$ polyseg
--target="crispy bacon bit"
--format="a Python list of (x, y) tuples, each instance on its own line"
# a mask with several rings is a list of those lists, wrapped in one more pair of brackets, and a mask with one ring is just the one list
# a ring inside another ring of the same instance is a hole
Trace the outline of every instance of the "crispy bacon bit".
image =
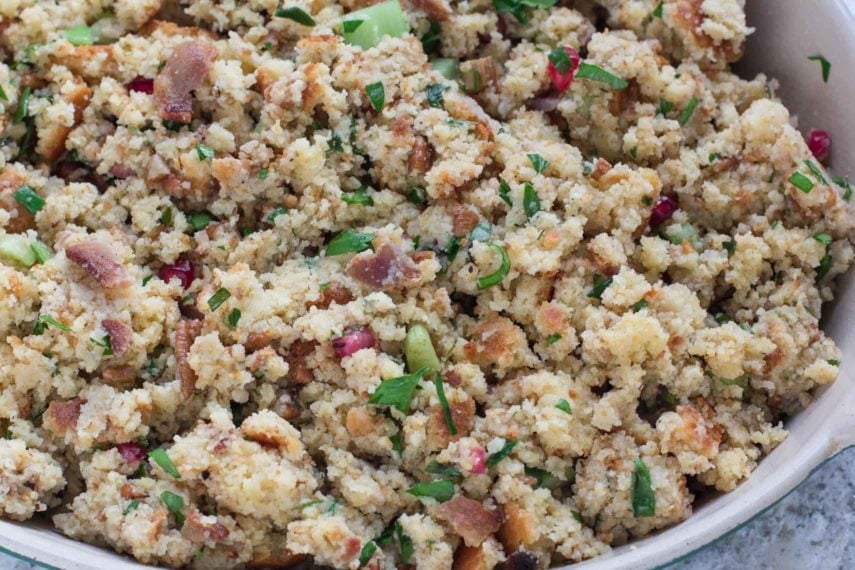
[(481, 546), (475, 547), (461, 545), (455, 553), (452, 570), (489, 570), (487, 564), (485, 552)]
[(420, 270), (410, 257), (405, 254), (399, 247), (389, 242), (385, 242), (374, 252), (368, 251), (360, 253), (351, 259), (346, 268), (347, 274), (358, 281), (373, 288), (386, 290), (403, 288), (414, 283), (420, 275)]
[(107, 333), (110, 340), (110, 344), (113, 354), (118, 357), (124, 355), (131, 348), (133, 337), (133, 332), (129, 326), (123, 322), (115, 319), (105, 319), (102, 323), (102, 327)]
[(223, 542), (228, 539), (230, 532), (225, 526), (218, 522), (207, 522), (203, 521), (200, 511), (193, 511), (187, 518), (181, 530), (182, 535), (192, 542), (202, 543), (210, 541), (215, 542)]
[(452, 231), (455, 236), (459, 238), (467, 237), (480, 221), (478, 214), (469, 207), (463, 204), (455, 203), (449, 207), (452, 220), (453, 227)]
[(80, 414), (80, 410), (83, 402), (80, 398), (76, 398), (66, 401), (56, 401), (51, 402), (43, 416), (43, 424), (46, 429), (55, 433), (63, 433), (68, 430), (75, 428)]
[(92, 276), (103, 288), (111, 289), (126, 288), (132, 284), (132, 279), (124, 266), (118, 259), (110, 247), (94, 239), (89, 239), (65, 248), (66, 256)]
[(330, 282), (327, 287), (322, 290), (318, 300), (309, 302), (309, 306), (315, 306), (321, 309), (327, 309), (333, 303), (343, 305), (353, 300), (353, 297), (349, 289), (337, 282)]
[(522, 509), (516, 503), (508, 503), (503, 506), (504, 521), (497, 535), (503, 545), (506, 552), (515, 552), (520, 548), (528, 545), (534, 542), (535, 536), (535, 527), (533, 519), (530, 513)]
[(161, 119), (189, 123), (192, 118), (192, 92), (202, 86), (212, 66), (213, 61), (217, 55), (217, 50), (210, 42), (200, 39), (193, 39), (177, 46), (156, 78), (153, 86), (154, 96), (160, 110)]
[(475, 402), (471, 399), (467, 399), (462, 402), (456, 403), (451, 403), (450, 407), (453, 420), (458, 432), (457, 436), (452, 437), (441, 406), (434, 406), (429, 417), (427, 428), (427, 437), (432, 446), (439, 448), (445, 448), (450, 441), (466, 436), (471, 430), (475, 414)]
[(307, 357), (313, 353), (317, 345), (317, 341), (303, 340), (297, 340), (290, 345), (285, 356), (285, 360), (289, 365), (290, 371), (290, 375), (294, 383), (301, 385), (307, 384), (314, 380), (314, 375), (307, 363)]
[(128, 365), (108, 366), (102, 372), (102, 378), (105, 384), (118, 388), (125, 389), (131, 387), (134, 383), (136, 376), (136, 372), (134, 368)]
[(147, 454), (145, 447), (138, 443), (134, 442), (130, 442), (126, 443), (120, 443), (116, 445), (116, 449), (125, 461), (129, 463), (138, 463), (146, 459)]
[(485, 508), (480, 502), (459, 495), (439, 506), (440, 513), (448, 522), (456, 533), (461, 536), (467, 546), (478, 546), (492, 534), (498, 530), (502, 524), (502, 512), (498, 509)]
[(415, 136), (412, 151), (408, 157), (408, 170), (410, 174), (424, 174), (431, 168), (433, 160), (433, 155), (431, 147), (426, 139), (421, 136)]
[(176, 327), (174, 344), (177, 366), (177, 375), (180, 382), (182, 396), (185, 400), (191, 397), (195, 389), (196, 377), (195, 371), (191, 367), (189, 363), (189, 355), (190, 349), (196, 337), (201, 333), (202, 327), (202, 321), (196, 320), (181, 320)]
[(452, 9), (445, 0), (412, 0), (413, 4), (419, 9), (423, 10), (432, 20), (443, 21), (448, 20), (454, 13)]

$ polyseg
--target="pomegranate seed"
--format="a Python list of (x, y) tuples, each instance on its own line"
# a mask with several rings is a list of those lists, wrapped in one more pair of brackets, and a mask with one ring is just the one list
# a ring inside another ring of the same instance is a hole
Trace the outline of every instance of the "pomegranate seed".
[(578, 68), (581, 61), (581, 56), (572, 47), (566, 46), (562, 46), (565, 52), (571, 61), (572, 67), (566, 73), (561, 74), (551, 61), (547, 64), (547, 71), (554, 86), (560, 92), (564, 92), (570, 85)]
[(374, 347), (376, 341), (373, 333), (370, 328), (363, 326), (358, 326), (350, 329), (341, 337), (333, 339), (331, 344), (337, 357), (342, 358), (349, 356), (361, 349)]
[(474, 474), (484, 474), (486, 471), (486, 452), (484, 448), (479, 446), (468, 449), (468, 451), (472, 461), (470, 472)]
[(657, 203), (654, 207), (652, 211), (649, 223), (650, 226), (655, 227), (670, 219), (678, 208), (677, 202), (669, 196), (662, 195)]
[(143, 461), (147, 455), (146, 449), (141, 444), (133, 442), (123, 443), (115, 445), (117, 450), (126, 462), (131, 463), (137, 463)]
[(195, 273), (193, 264), (185, 258), (179, 258), (175, 263), (162, 266), (157, 273), (159, 278), (168, 284), (173, 278), (180, 279), (183, 289), (188, 289), (195, 278)]
[(128, 91), (132, 91), (141, 92), (147, 94), (153, 94), (153, 86), (154, 80), (149, 78), (138, 76), (128, 83), (126, 87)]
[(832, 145), (831, 137), (827, 131), (816, 129), (812, 129), (808, 132), (807, 143), (811, 152), (818, 161), (824, 163), (829, 159)]

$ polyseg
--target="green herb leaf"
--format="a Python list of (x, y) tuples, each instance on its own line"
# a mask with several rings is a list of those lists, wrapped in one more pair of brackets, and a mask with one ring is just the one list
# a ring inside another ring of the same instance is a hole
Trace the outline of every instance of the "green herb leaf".
[(374, 554), (378, 549), (377, 544), (373, 541), (369, 541), (363, 545), (358, 559), (360, 568), (366, 565), (370, 560)]
[(693, 96), (686, 107), (681, 113), (678, 118), (678, 122), (681, 127), (686, 125), (692, 117), (699, 102), (698, 98)]
[(343, 231), (330, 241), (325, 252), (325, 256), (333, 256), (348, 253), (358, 253), (370, 249), (373, 240), (375, 236), (371, 233), (360, 232), (348, 229)]
[(842, 195), (843, 200), (847, 201), (847, 202), (851, 199), (853, 191), (850, 182), (846, 178), (842, 177), (833, 177), (832, 179), (834, 183), (844, 189), (844, 193)]
[(537, 153), (528, 153), (527, 156), (531, 163), (537, 174), (540, 174), (547, 169), (550, 163), (540, 155)]
[(195, 146), (199, 160), (203, 161), (207, 159), (213, 159), (215, 156), (215, 152), (212, 148), (198, 142)]
[(275, 16), (290, 19), (304, 26), (314, 26), (316, 21), (305, 11), (301, 8), (297, 7), (290, 7), (288, 8), (280, 8), (275, 11)]
[(502, 279), (509, 273), (511, 265), (509, 257), (505, 249), (497, 244), (491, 243), (488, 245), (499, 255), (501, 260), (499, 268), (494, 272), (486, 276), (480, 277), (477, 280), (477, 289), (482, 290), (501, 283)]
[(824, 82), (828, 83), (829, 78), (832, 65), (826, 58), (821, 55), (816, 55), (808, 57), (809, 60), (818, 62), (821, 64), (822, 76)]
[(279, 206), (275, 208), (267, 215), (266, 220), (271, 223), (273, 223), (276, 217), (287, 212), (287, 208), (283, 206)]
[(102, 347), (102, 356), (109, 356), (113, 355), (113, 352), (111, 342), (109, 335), (106, 335), (99, 340), (94, 338), (90, 338), (90, 342), (98, 346)]
[(664, 6), (664, 2), (660, 1), (654, 9), (652, 13), (652, 16), (656, 18), (663, 18)]
[(226, 317), (225, 322), (229, 328), (235, 329), (241, 317), (241, 311), (235, 307)]
[(404, 564), (408, 564), (414, 552), (414, 546), (411, 538), (404, 533), (400, 522), (396, 521), (395, 524), (395, 534), (398, 541), (401, 554), (401, 559)]
[(425, 91), (427, 100), (430, 106), (436, 108), (442, 108), (444, 103), (443, 96), (443, 92), (449, 89), (449, 86), (441, 84), (429, 84)]
[(572, 415), (572, 411), (570, 403), (566, 399), (562, 398), (554, 407), (568, 414)]
[(87, 46), (96, 43), (94, 34), (92, 28), (85, 25), (79, 25), (65, 30), (64, 35), (67, 40), (74, 46)]
[(810, 179), (799, 171), (795, 171), (788, 180), (791, 184), (800, 190), (805, 193), (810, 193), (816, 185)]
[(840, 362), (839, 360), (835, 359), (828, 359), (827, 362), (832, 365), (835, 366), (839, 366)]
[(663, 116), (667, 116), (667, 115), (673, 108), (673, 104), (666, 100), (660, 99), (659, 105), (657, 109), (657, 113)]
[(446, 479), (442, 479), (430, 482), (418, 483), (409, 488), (406, 493), (419, 497), (427, 497), (432, 498), (441, 503), (448, 501), (454, 496), (454, 484), (450, 481)]
[(13, 119), (14, 123), (21, 123), (28, 115), (28, 105), (31, 93), (31, 87), (25, 87), (20, 96)]
[(268, 177), (269, 172), (269, 168), (265, 167), (264, 167), (259, 170), (258, 177), (259, 179), (264, 180)]
[(825, 245), (828, 245), (832, 243), (833, 239), (829, 234), (825, 233), (818, 233), (813, 236), (815, 240)]
[(5, 91), (2, 86), (1, 84), (0, 87), (0, 100), (2, 100), (8, 102), (9, 100), (7, 95)]
[(638, 312), (643, 309), (648, 307), (648, 301), (644, 299), (641, 299), (632, 306), (633, 312)]
[(64, 332), (70, 332), (71, 328), (61, 323), (52, 317), (48, 315), (38, 315), (37, 322), (42, 324), (42, 330), (44, 330), (44, 325), (48, 325), (53, 327)]
[(563, 46), (559, 46), (551, 50), (548, 55), (548, 59), (559, 74), (563, 76), (573, 69), (573, 63)]
[(509, 206), (513, 206), (510, 194), (511, 194), (511, 189), (507, 182), (503, 179), (499, 177), (499, 197)]
[(376, 82), (365, 86), (365, 91), (375, 111), (380, 112), (384, 106), (385, 98), (385, 90), (382, 82)]
[(367, 194), (367, 190), (365, 187), (361, 187), (354, 191), (342, 194), (342, 201), (351, 205), (360, 205), (369, 206), (374, 205), (374, 201), (372, 197)]
[(209, 225), (212, 221), (212, 217), (208, 213), (204, 212), (195, 212), (190, 215), (189, 222), (195, 231), (199, 231), (203, 229)]
[(176, 479), (180, 479), (181, 477), (179, 472), (169, 457), (166, 451), (162, 448), (158, 448), (148, 452), (148, 456), (167, 473)]
[(364, 20), (347, 20), (342, 22), (342, 29), (343, 33), (348, 34), (355, 32), (359, 27), (363, 24)]
[(132, 511), (137, 509), (138, 508), (140, 504), (138, 500), (132, 500), (125, 508), (123, 511), (123, 515), (127, 515), (128, 514)]
[(712, 163), (720, 159), (721, 155), (718, 153), (710, 153), (708, 157), (708, 163)]
[(446, 246), (445, 251), (448, 262), (451, 263), (455, 260), (459, 252), (461, 246), (460, 239), (456, 236), (452, 236)]
[(611, 284), (613, 280), (613, 277), (601, 278), (597, 276), (594, 281), (594, 285), (592, 289), (587, 293), (587, 297), (597, 299), (601, 299), (602, 295), (605, 291)]
[(596, 65), (582, 61), (574, 77), (578, 79), (588, 79), (594, 81), (601, 82), (609, 85), (612, 89), (619, 90), (625, 89), (630, 83), (617, 76)]
[(208, 300), (208, 305), (211, 311), (216, 311), (232, 294), (225, 288), (220, 287)]
[(633, 513), (634, 517), (650, 517), (655, 516), (655, 508), (656, 504), (655, 495), (652, 488), (651, 476), (649, 470), (641, 458), (634, 459), (635, 469), (632, 476), (631, 498)]
[(421, 204), (425, 202), (427, 197), (426, 192), (423, 188), (417, 187), (412, 187), (409, 192), (407, 197), (410, 202), (414, 204)]
[(820, 182), (824, 184), (828, 183), (819, 167), (811, 160), (806, 160), (805, 164), (816, 179)]
[(165, 226), (171, 226), (173, 219), (173, 213), (171, 207), (167, 207), (161, 215), (160, 220), (161, 224)]
[(538, 194), (530, 183), (526, 182), (524, 185), (524, 189), (523, 204), (524, 210), (529, 219), (540, 211), (541, 205)]
[(833, 261), (832, 257), (829, 251), (827, 250), (825, 255), (821, 260), (820, 265), (815, 268), (817, 280), (821, 280), (827, 275), (831, 268)]
[(418, 384), (424, 375), (428, 374), (431, 370), (426, 367), (424, 367), (411, 374), (384, 380), (381, 383), (369, 397), (369, 403), (393, 407), (405, 414), (409, 413), (411, 400)]
[(179, 527), (183, 525), (185, 519), (181, 511), (184, 506), (184, 502), (181, 496), (169, 491), (163, 491), (160, 496), (163, 502), (172, 513), (176, 520), (176, 523)]
[(13, 194), (14, 199), (24, 207), (29, 212), (34, 215), (38, 213), (42, 209), (45, 204), (45, 200), (37, 194), (35, 190), (26, 185), (22, 185)]
[(489, 455), (486, 461), (488, 468), (494, 468), (497, 464), (510, 455), (513, 450), (518, 444), (518, 440), (511, 440), (506, 442), (502, 448), (498, 451)]
[(565, 482), (545, 469), (530, 467), (525, 467), (524, 471), (526, 475), (535, 479), (537, 487), (551, 489), (557, 489)]
[(547, 343), (550, 345), (554, 344), (559, 341), (562, 337), (561, 333), (557, 333), (550, 335), (547, 339)]
[(427, 465), (427, 472), (433, 474), (438, 475), (443, 478), (453, 481), (459, 481), (463, 479), (462, 472), (457, 468), (453, 466), (444, 464), (434, 461), (433, 461)]
[(401, 437), (401, 432), (397, 432), (389, 437), (392, 444), (393, 451), (395, 451), (397, 455), (401, 456), (403, 452), (403, 443)]
[(458, 431), (454, 422), (451, 410), (444, 391), (442, 380), (438, 374), (435, 377), (434, 382), (438, 398), (441, 405), (446, 423), (452, 436), (457, 436)]

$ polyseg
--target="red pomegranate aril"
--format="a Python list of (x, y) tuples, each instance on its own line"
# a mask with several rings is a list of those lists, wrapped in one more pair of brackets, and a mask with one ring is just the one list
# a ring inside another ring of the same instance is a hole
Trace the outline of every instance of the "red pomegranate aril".
[(655, 227), (670, 219), (678, 208), (677, 202), (669, 196), (661, 196), (658, 202), (654, 207), (652, 211), (649, 223), (651, 227)]
[(153, 94), (154, 88), (154, 79), (138, 76), (129, 82), (126, 86), (128, 91), (132, 91), (141, 92), (147, 94)]
[(486, 473), (486, 452), (484, 448), (480, 446), (468, 449), (468, 452), (472, 461), (471, 473), (476, 474), (482, 474)]
[(349, 356), (361, 349), (374, 347), (376, 342), (374, 335), (370, 328), (363, 326), (358, 326), (347, 330), (343, 336), (333, 339), (331, 343), (336, 357), (343, 358)]
[(145, 447), (138, 443), (132, 442), (127, 443), (121, 443), (116, 445), (117, 450), (125, 461), (129, 463), (138, 463), (146, 459), (147, 453)]
[(547, 67), (547, 71), (554, 86), (559, 92), (563, 92), (569, 87), (580, 64), (581, 58), (579, 54), (572, 47), (566, 46), (562, 47), (572, 63), (572, 67), (563, 74), (549, 61)]
[(829, 159), (832, 145), (831, 137), (827, 131), (818, 129), (811, 129), (808, 134), (807, 141), (808, 147), (815, 158), (822, 163), (824, 163)]
[(168, 284), (173, 278), (180, 279), (183, 289), (188, 289), (192, 283), (195, 277), (195, 272), (193, 264), (185, 258), (179, 258), (175, 263), (163, 265), (157, 272), (159, 278)]

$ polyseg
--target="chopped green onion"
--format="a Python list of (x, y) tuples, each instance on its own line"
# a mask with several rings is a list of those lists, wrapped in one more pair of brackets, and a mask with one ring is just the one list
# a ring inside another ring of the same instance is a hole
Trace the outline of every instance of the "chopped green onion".
[(137, 509), (138, 508), (140, 504), (138, 500), (132, 500), (125, 508), (123, 511), (123, 515), (127, 515), (128, 514), (132, 511)]
[(184, 502), (181, 496), (169, 491), (163, 491), (160, 496), (163, 502), (172, 513), (176, 520), (176, 523), (179, 527), (183, 525), (185, 518), (181, 511), (184, 506)]
[(654, 9), (652, 13), (652, 16), (656, 18), (663, 18), (664, 4), (664, 2), (660, 1), (656, 7)]
[(429, 332), (425, 326), (417, 323), (410, 326), (405, 337), (403, 348), (408, 370), (412, 372), (419, 370), (428, 370), (431, 375), (441, 370), (441, 365), (433, 345)]
[(825, 233), (818, 233), (813, 236), (815, 240), (825, 245), (831, 244), (833, 240), (829, 234)]
[(572, 409), (570, 403), (566, 399), (562, 398), (554, 407), (568, 414), (572, 414)]
[(17, 105), (13, 120), (16, 124), (21, 122), (28, 116), (28, 105), (31, 93), (31, 87), (25, 87), (21, 95)]
[(287, 213), (287, 208), (282, 206), (278, 206), (269, 213), (266, 218), (267, 221), (273, 223), (276, 217), (283, 214)]
[(45, 204), (45, 200), (36, 193), (36, 191), (27, 185), (23, 185), (14, 192), (13, 197), (19, 203), (29, 212), (34, 215), (38, 213), (42, 209)]
[(557, 333), (550, 335), (547, 339), (547, 343), (550, 345), (554, 344), (559, 341), (562, 337), (561, 333)]
[(588, 79), (594, 81), (605, 83), (615, 90), (621, 90), (627, 88), (629, 83), (623, 79), (615, 75), (596, 65), (582, 61), (574, 77), (581, 79)]
[(500, 450), (494, 453), (489, 455), (486, 461), (488, 468), (493, 468), (504, 459), (509, 456), (518, 443), (518, 440), (505, 441), (506, 442)]
[(395, 534), (398, 541), (401, 554), (401, 559), (404, 564), (408, 564), (414, 552), (414, 548), (412, 539), (404, 533), (400, 522), (396, 521), (395, 524)]
[(235, 329), (241, 317), (241, 311), (235, 307), (226, 317), (225, 322), (229, 328)]
[(477, 224), (470, 233), (469, 237), (470, 241), (474, 242), (479, 241), (486, 241), (490, 239), (492, 231), (492, 226), (488, 221), (484, 221)]
[(632, 306), (632, 308), (634, 312), (638, 312), (643, 309), (648, 307), (648, 301), (644, 299), (641, 299)]
[(409, 414), (410, 403), (417, 386), (422, 377), (429, 373), (430, 369), (425, 367), (411, 374), (382, 381), (369, 398), (369, 403), (393, 407), (405, 414)]
[(401, 439), (401, 432), (397, 432), (389, 437), (391, 442), (392, 442), (392, 446), (393, 450), (397, 455), (401, 456), (403, 452), (403, 443)]
[(59, 330), (66, 332), (70, 332), (71, 328), (61, 323), (52, 317), (48, 315), (39, 315), (37, 321), (42, 324), (42, 330), (44, 330), (44, 325), (49, 325)]
[(721, 155), (718, 153), (710, 153), (708, 157), (708, 163), (712, 163), (720, 159)]
[(609, 277), (603, 279), (597, 276), (594, 281), (594, 285), (592, 289), (587, 293), (587, 297), (591, 298), (600, 299), (607, 288), (612, 284), (613, 278)]
[(113, 352), (111, 342), (109, 335), (106, 335), (100, 340), (91, 337), (89, 341), (97, 346), (102, 347), (102, 356), (109, 356), (113, 355)]
[(347, 193), (342, 193), (341, 199), (346, 203), (352, 205), (360, 205), (369, 206), (374, 205), (374, 201), (372, 197), (367, 194), (367, 190), (365, 187), (361, 187), (354, 191)]
[(823, 184), (827, 184), (827, 181), (823, 175), (822, 171), (819, 168), (812, 160), (806, 160), (805, 164), (817, 180)]
[(211, 311), (216, 311), (230, 296), (231, 298), (231, 293), (225, 288), (221, 287), (208, 299), (208, 305)]
[(46, 245), (41, 242), (36, 240), (30, 247), (38, 263), (43, 264), (48, 260), (52, 258), (53, 256), (51, 252)]
[(365, 91), (375, 111), (380, 112), (384, 106), (385, 98), (385, 90), (382, 82), (376, 82), (365, 86)]
[(510, 272), (510, 260), (505, 248), (494, 243), (490, 243), (489, 245), (496, 253), (500, 255), (501, 261), (499, 268), (494, 272), (486, 276), (480, 277), (477, 280), (477, 289), (482, 290), (501, 283), (502, 279)]
[(446, 256), (449, 263), (453, 262), (459, 252), (461, 244), (460, 243), (460, 239), (456, 236), (452, 236), (447, 245), (445, 249)]
[(538, 194), (530, 183), (526, 182), (524, 186), (523, 206), (526, 214), (530, 219), (541, 210), (541, 205)]
[(64, 34), (66, 39), (74, 46), (84, 46), (93, 45), (96, 41), (95, 34), (93, 33), (93, 29), (85, 25), (79, 25), (65, 30)]
[(347, 229), (343, 231), (330, 241), (325, 252), (325, 256), (333, 256), (348, 253), (358, 253), (370, 249), (374, 238), (374, 234)]
[(507, 182), (503, 179), (499, 177), (499, 196), (507, 205), (512, 206), (512, 202), (510, 194), (511, 193), (511, 189)]
[[(398, 0), (389, 0), (378, 4), (349, 13), (342, 23), (344, 41), (349, 44), (358, 46), (364, 49), (368, 49), (378, 45), (384, 35), (396, 38), (401, 37), (409, 32), (409, 26)], [(355, 30), (348, 32), (344, 28), (347, 22), (358, 20), (363, 22)]]
[(280, 8), (275, 11), (275, 16), (283, 18), (287, 18), (304, 26), (315, 26), (315, 21), (306, 11), (299, 7), (289, 7), (287, 8)]
[(176, 479), (180, 479), (181, 475), (168, 455), (166, 451), (162, 448), (158, 448), (148, 452), (148, 456), (167, 473)]
[(441, 503), (448, 501), (454, 496), (454, 484), (450, 481), (446, 479), (441, 479), (431, 482), (417, 483), (408, 489), (406, 493), (419, 497), (427, 497), (432, 498)]
[(167, 207), (161, 215), (160, 220), (161, 224), (165, 226), (171, 226), (173, 218), (173, 213), (171, 207)]
[(809, 193), (814, 189), (815, 185), (809, 178), (800, 172), (795, 171), (788, 180), (792, 185), (796, 187), (800, 190), (805, 193)]
[(524, 472), (527, 476), (534, 478), (536, 482), (536, 486), (540, 488), (555, 489), (559, 488), (563, 483), (563, 481), (545, 469), (530, 467), (525, 467)]
[(436, 461), (433, 461), (427, 465), (427, 472), (433, 474), (439, 475), (443, 478), (453, 481), (458, 481), (463, 479), (463, 474), (459, 469), (450, 465), (443, 464)]
[(347, 20), (342, 22), (342, 30), (343, 34), (352, 34), (363, 24), (364, 20)]
[(361, 568), (367, 564), (378, 549), (376, 542), (370, 541), (364, 544), (359, 556), (358, 560), (359, 564), (359, 568)]
[(456, 437), (458, 431), (454, 422), (450, 406), (445, 394), (441, 377), (437, 374), (434, 380), (436, 392), (442, 409), (447, 426), (451, 435)]
[(207, 159), (213, 159), (215, 156), (215, 152), (212, 148), (198, 142), (195, 146), (199, 160), (203, 161)]
[(816, 55), (808, 57), (809, 60), (818, 62), (821, 64), (822, 76), (824, 82), (827, 83), (830, 77), (831, 65), (830, 61), (821, 55)]
[(694, 114), (695, 110), (699, 103), (697, 97), (693, 96), (686, 107), (681, 113), (678, 118), (678, 122), (681, 127), (686, 125), (690, 120)]
[(843, 200), (847, 201), (847, 202), (851, 199), (853, 191), (850, 182), (846, 178), (842, 177), (832, 177), (833, 182), (845, 190), (842, 196)]
[(660, 115), (666, 116), (673, 108), (673, 104), (667, 100), (661, 99), (658, 106), (657, 110), (657, 114), (662, 114)]
[(548, 160), (544, 159), (540, 154), (536, 153), (531, 153), (527, 155), (531, 163), (537, 174), (540, 174), (547, 169), (550, 164)]
[(438, 58), (431, 61), (431, 68), (437, 71), (447, 79), (452, 81), (458, 79), (459, 73), (458, 60), (449, 58)]
[(264, 180), (268, 177), (269, 172), (269, 168), (265, 167), (259, 170), (258, 177), (259, 179)]
[(417, 187), (412, 187), (408, 195), (408, 199), (411, 203), (416, 204), (423, 204), (426, 200), (426, 192), (423, 188)]
[(204, 212), (195, 212), (190, 215), (189, 222), (195, 231), (199, 231), (203, 229), (209, 225), (212, 221), (212, 217), (208, 213)]
[(427, 100), (430, 106), (436, 108), (441, 108), (443, 105), (443, 92), (451, 88), (446, 85), (434, 83), (427, 86), (425, 91)]
[(833, 260), (830, 251), (828, 251), (828, 246), (827, 246), (825, 255), (821, 260), (819, 265), (815, 269), (817, 276), (817, 280), (821, 280), (827, 275), (831, 268)]
[(634, 517), (650, 517), (655, 516), (656, 499), (652, 486), (651, 475), (649, 470), (641, 458), (634, 459), (635, 469), (632, 476), (631, 495), (632, 508)]
[(16, 262), (25, 267), (30, 267), (36, 262), (37, 258), (31, 244), (28, 243), (25, 237), (19, 234), (7, 234), (0, 237), (0, 255), (6, 258)]

